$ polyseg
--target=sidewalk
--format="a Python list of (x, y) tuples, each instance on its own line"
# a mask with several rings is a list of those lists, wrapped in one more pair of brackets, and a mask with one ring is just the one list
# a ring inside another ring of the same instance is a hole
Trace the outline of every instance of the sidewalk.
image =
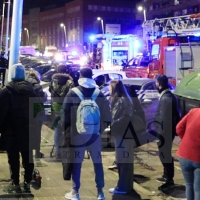
[[(150, 143), (137, 149), (135, 153), (134, 170), (135, 179), (134, 186), (135, 191), (128, 195), (113, 195), (108, 192), (109, 188), (114, 187), (118, 179), (117, 171), (111, 171), (106, 168), (113, 162), (115, 156), (114, 149), (104, 149), (102, 156), (104, 165), (105, 181), (105, 185), (104, 192), (107, 200), (141, 200), (180, 199), (185, 199), (183, 185), (184, 183), (178, 163), (179, 162), (175, 162), (176, 167), (175, 176), (175, 183), (178, 184), (169, 194), (165, 195), (157, 190), (158, 184), (154, 179), (162, 174), (162, 167), (156, 154), (157, 150), (156, 149), (155, 143)], [(3, 192), (3, 187), (8, 184), (9, 172), (7, 161), (7, 157), (5, 153), (0, 153), (0, 200), (7, 199), (15, 200), (20, 199), (52, 200), (65, 199), (63, 195), (71, 189), (71, 181), (64, 181), (62, 177), (62, 164), (54, 161), (54, 158), (50, 158), (50, 152), (52, 148), (53, 140), (53, 132), (47, 126), (43, 126), (42, 135), (42, 146), (41, 151), (46, 155), (40, 162), (36, 163), (36, 168), (40, 171), (42, 178), (42, 185), (39, 189), (33, 180), (31, 190), (33, 194), (8, 195)], [(89, 159), (85, 159), (83, 163), (81, 178), (81, 185), (80, 194), (81, 200), (96, 200), (96, 191), (92, 161)], [(177, 148), (177, 144), (174, 144), (173, 150), (174, 154)]]

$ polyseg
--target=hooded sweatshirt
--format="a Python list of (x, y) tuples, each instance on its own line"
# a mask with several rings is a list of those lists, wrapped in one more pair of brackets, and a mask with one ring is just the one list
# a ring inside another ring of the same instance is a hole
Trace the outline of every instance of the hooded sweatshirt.
[[(62, 115), (60, 123), (61, 127), (65, 130), (70, 127), (71, 128), (70, 132), (72, 135), (77, 134), (78, 134), (76, 127), (76, 119), (77, 109), (81, 101), (79, 97), (77, 95), (73, 90), (70, 90), (68, 94), (66, 96), (64, 100), (63, 107), (64, 114), (61, 113)], [(99, 94), (95, 100), (99, 108), (101, 119), (101, 130), (99, 131), (103, 131), (108, 125), (111, 121), (111, 116), (109, 104), (108, 100), (106, 98), (100, 90)], [(79, 84), (78, 88), (81, 92), (85, 98), (90, 98), (92, 95), (96, 87), (98, 87), (93, 79), (84, 78), (80, 78), (78, 82)]]

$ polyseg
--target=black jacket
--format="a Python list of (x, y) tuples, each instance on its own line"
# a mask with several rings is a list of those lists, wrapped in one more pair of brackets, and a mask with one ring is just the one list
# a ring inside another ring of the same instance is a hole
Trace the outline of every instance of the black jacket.
[(0, 95), (0, 112), (1, 110), (0, 119), (1, 145), (0, 149), (7, 150), (15, 148), (21, 150), (26, 150), (30, 147), (31, 149), (34, 144), (32, 141), (32, 136), (34, 139), (34, 130), (34, 124), (32, 119), (33, 115), (33, 110), (30, 110), (29, 97), (36, 97), (36, 95), (31, 84), (27, 81), (13, 82), (13, 81), (8, 83), (6, 87), (3, 90)]
[(173, 94), (167, 89), (166, 88), (161, 94), (157, 110), (155, 116), (155, 124), (156, 130), (158, 134), (162, 136), (166, 139), (169, 137), (172, 138), (175, 136), (176, 132), (176, 125), (180, 119), (178, 107), (177, 102), (177, 100)]
[(122, 136), (124, 135), (129, 123), (132, 119), (133, 113), (133, 106), (131, 100), (127, 98), (121, 97), (119, 97), (114, 104), (111, 109), (112, 116), (111, 133), (112, 135), (117, 136)]

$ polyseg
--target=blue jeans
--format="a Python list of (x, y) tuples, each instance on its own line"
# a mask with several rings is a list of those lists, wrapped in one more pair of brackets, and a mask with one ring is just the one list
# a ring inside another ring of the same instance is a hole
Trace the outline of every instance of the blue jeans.
[(56, 128), (54, 130), (54, 142), (56, 153), (57, 154), (61, 153), (60, 152), (60, 147), (59, 149), (61, 137), (62, 135), (62, 131), (61, 133), (60, 129)]
[(186, 196), (187, 200), (200, 200), (200, 163), (194, 162), (183, 158), (179, 158), (179, 160), (182, 171), (186, 184)]
[[(73, 190), (78, 191), (80, 187), (80, 181), (81, 169), (82, 163), (84, 158), (85, 150), (88, 150), (90, 154), (91, 158), (93, 162), (95, 175), (95, 180), (97, 189), (101, 191), (101, 190), (104, 186), (104, 174), (101, 155), (102, 145), (101, 136), (99, 135), (86, 135), (77, 134), (79, 135), (75, 135), (72, 139), (72, 144), (77, 146), (73, 147), (74, 157), (73, 167), (72, 174), (72, 184)], [(88, 173), (88, 170), (87, 172), (84, 173)]]

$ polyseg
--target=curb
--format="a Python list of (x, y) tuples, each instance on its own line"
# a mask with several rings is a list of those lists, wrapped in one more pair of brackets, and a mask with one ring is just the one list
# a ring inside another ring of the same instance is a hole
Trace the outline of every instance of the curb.
[[(163, 200), (163, 199), (157, 196), (155, 196), (157, 195), (150, 192), (150, 191), (144, 188), (138, 184), (139, 183), (134, 182), (134, 188), (133, 186), (134, 190), (136, 190), (138, 192), (142, 193), (147, 196), (152, 200)], [(116, 175), (117, 175), (117, 172), (110, 170), (109, 169), (110, 172)]]

